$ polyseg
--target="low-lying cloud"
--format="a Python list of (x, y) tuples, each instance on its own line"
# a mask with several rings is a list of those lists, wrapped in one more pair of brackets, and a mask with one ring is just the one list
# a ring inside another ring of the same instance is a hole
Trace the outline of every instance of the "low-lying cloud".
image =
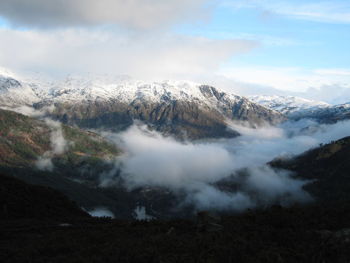
[(97, 207), (99, 208), (96, 208), (90, 211), (88, 211), (89, 214), (94, 217), (106, 217), (115, 218), (115, 216), (111, 211), (106, 208), (102, 207)]
[(64, 138), (62, 129), (62, 125), (60, 122), (49, 119), (45, 119), (45, 122), (47, 126), (51, 129), (50, 138), (50, 143), (51, 149), (43, 154), (43, 156), (40, 156), (36, 163), (36, 167), (41, 170), (46, 171), (53, 171), (54, 167), (52, 160), (53, 157), (55, 156), (64, 154), (69, 148), (70, 143)]
[[(126, 154), (119, 160), (118, 167), (121, 171), (118, 181), (122, 180), (125, 186), (131, 190), (139, 187), (162, 187), (170, 190), (175, 194), (185, 196), (178, 206), (193, 205), (198, 210), (242, 211), (248, 208), (262, 207), (274, 204), (286, 205), (308, 202), (313, 199), (303, 188), (307, 181), (297, 179), (292, 172), (272, 168), (265, 164), (275, 158), (289, 158), (319, 145), (348, 136), (350, 128), (350, 121), (339, 122), (332, 125), (320, 125), (310, 120), (303, 120), (296, 122), (287, 122), (278, 127), (266, 127), (259, 129), (254, 129), (231, 123), (231, 127), (239, 131), (243, 135), (233, 139), (224, 139), (211, 142), (179, 142), (170, 137), (165, 137), (154, 131), (149, 131), (146, 126), (134, 125), (124, 133), (118, 134), (109, 134), (108, 137), (124, 148)], [(111, 184), (113, 180), (111, 176), (104, 178), (102, 175), (101, 179), (104, 186)]]
[(134, 187), (147, 185), (176, 188), (189, 184), (194, 181), (199, 181), (214, 182), (226, 176), (231, 172), (235, 165), (231, 163), (232, 157), (228, 151), (219, 145), (211, 144), (195, 144), (189, 143), (185, 144), (177, 142), (174, 138), (166, 138), (155, 132), (146, 131), (144, 127), (134, 126), (122, 135), (122, 141), (129, 155), (125, 159), (123, 163), (123, 170), (124, 178), (128, 183), (128, 187)]

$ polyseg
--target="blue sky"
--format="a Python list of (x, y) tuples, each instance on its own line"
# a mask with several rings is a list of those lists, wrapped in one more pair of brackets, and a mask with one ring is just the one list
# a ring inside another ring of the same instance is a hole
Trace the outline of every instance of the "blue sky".
[[(252, 65), (279, 67), (304, 67), (308, 69), (316, 68), (320, 67), (325, 68), (350, 68), (350, 52), (348, 51), (350, 44), (350, 21), (346, 22), (335, 22), (326, 20), (315, 21), (305, 18), (300, 18), (271, 13), (263, 15), (263, 10), (256, 8), (236, 8), (223, 5), (217, 7), (210, 22), (201, 24), (181, 26), (176, 29), (178, 32), (190, 35), (195, 35), (221, 39), (224, 38), (235, 38), (254, 39), (262, 42), (260, 47), (256, 50), (248, 54), (232, 60), (232, 63), (237, 66), (241, 65), (246, 66)], [(350, 18), (350, 2), (348, 2), (348, 13)], [(304, 5), (307, 2), (316, 2), (314, 1), (303, 1)]]
[[(294, 89), (294, 91), (304, 91), (308, 88), (314, 88), (311, 82), (314, 80), (317, 87), (334, 83), (334, 90), (341, 84), (348, 89), (350, 78), (350, 1), (250, 1), (227, 1), (218, 6), (213, 13), (212, 20), (208, 23), (178, 26), (175, 30), (181, 34), (204, 36), (217, 39), (234, 38), (251, 39), (259, 42), (259, 46), (251, 51), (231, 58), (224, 66), (234, 68), (232, 75), (246, 73), (254, 79), (254, 74), (240, 70), (242, 69), (253, 72), (260, 71), (256, 84), (260, 81), (260, 75), (273, 71), (282, 72), (275, 78), (285, 77), (285, 81), (290, 81), (289, 77), (294, 78), (307, 77), (307, 85), (298, 88), (296, 83), (292, 83), (288, 89)], [(279, 86), (281, 82), (276, 82), (275, 88), (284, 88)], [(273, 74), (265, 74), (273, 79)], [(323, 84), (321, 79), (326, 80)]]
[[(127, 74), (141, 78), (179, 78), (202, 82), (206, 81), (234, 89), (234, 84), (249, 84), (246, 88), (236, 90), (249, 94), (249, 85), (261, 88), (261, 93), (272, 92), (276, 89), (293, 93), (307, 92), (315, 89), (328, 95), (324, 90), (333, 89), (338, 100), (345, 94), (350, 99), (350, 33), (350, 1), (346, 0), (203, 0), (173, 0), (161, 1), (157, 0), (143, 1), (102, 0), (98, 2), (91, 0), (72, 0), (63, 7), (59, 4), (61, 0), (52, 1), (48, 4), (43, 0), (3, 0), (0, 4), (0, 66), (17, 71), (42, 71), (50, 75), (61, 75), (86, 72)], [(316, 99), (325, 99), (321, 95)]]

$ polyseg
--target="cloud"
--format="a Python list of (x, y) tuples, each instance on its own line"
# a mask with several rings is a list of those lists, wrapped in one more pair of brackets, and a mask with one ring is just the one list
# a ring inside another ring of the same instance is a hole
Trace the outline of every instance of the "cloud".
[(151, 216), (146, 213), (146, 208), (142, 206), (137, 206), (134, 211), (134, 218), (137, 220), (144, 220), (149, 221), (155, 218)]
[(115, 215), (109, 210), (105, 208), (101, 207), (97, 208), (96, 208), (90, 211), (88, 211), (89, 214), (94, 217), (106, 217), (115, 218)]
[(238, 212), (243, 211), (248, 208), (253, 208), (257, 206), (252, 199), (246, 194), (242, 192), (228, 192), (220, 191), (219, 189), (207, 184), (203, 184), (193, 191), (188, 193), (185, 203), (194, 204), (197, 210), (229, 211), (234, 211)]
[(231, 39), (223, 40), (217, 40), (200, 37), (181, 36), (161, 33), (157, 34), (137, 35), (120, 34), (107, 30), (93, 30), (73, 29), (50, 31), (43, 31), (37, 30), (25, 31), (6, 29), (0, 29), (0, 59), (2, 66), (21, 71), (37, 71), (58, 76), (69, 74), (85, 74), (90, 71), (99, 74), (125, 74), (144, 79), (151, 78), (185, 78), (190, 76), (210, 74), (215, 71), (225, 62), (235, 55), (247, 52), (257, 46), (257, 42)]
[(296, 93), (294, 94), (296, 95), (305, 98), (309, 99), (314, 100), (324, 101), (331, 104), (341, 104), (350, 102), (350, 88), (346, 85), (336, 84), (332, 84), (334, 85), (324, 85), (318, 88), (310, 88), (304, 92)]
[(223, 139), (215, 141), (195, 143), (191, 142), (179, 142), (169, 137), (165, 137), (154, 131), (149, 131), (145, 126), (135, 125), (121, 134), (104, 134), (124, 149), (125, 154), (117, 161), (118, 175), (113, 178), (109, 175), (101, 174), (101, 186), (113, 185), (113, 179), (118, 184), (122, 183), (130, 190), (140, 187), (160, 187), (170, 190), (181, 199), (177, 207), (192, 205), (197, 210), (241, 211), (248, 208), (263, 207), (273, 204), (288, 205), (307, 202), (313, 199), (302, 188), (308, 182), (295, 178), (294, 174), (288, 171), (271, 168), (265, 164), (276, 158), (290, 158), (318, 145), (349, 136), (350, 121), (339, 122), (331, 125), (320, 125), (310, 120), (302, 120), (295, 122), (287, 122), (278, 127), (266, 127), (259, 129), (254, 129), (231, 124), (234, 129), (239, 129), (242, 136), (232, 139)]
[(275, 14), (284, 16), (295, 19), (305, 20), (318, 22), (335, 23), (342, 23), (346, 24), (350, 23), (350, 6), (348, 1), (339, 0), (311, 1), (309, 0), (302, 3), (297, 1), (278, 0), (249, 0), (247, 1), (225, 1), (224, 4), (232, 7), (237, 9), (244, 8), (252, 8), (261, 10), (264, 15), (269, 14), (270, 16)]
[(21, 106), (13, 108), (6, 107), (2, 107), (2, 108), (16, 112), (21, 114), (40, 119), (43, 119), (45, 123), (50, 129), (50, 144), (51, 150), (47, 151), (41, 156), (40, 155), (38, 159), (35, 163), (35, 165), (39, 170), (46, 171), (53, 171), (55, 167), (52, 161), (52, 158), (57, 155), (61, 155), (65, 153), (73, 142), (67, 141), (64, 137), (61, 123), (48, 118), (45, 118), (45, 114), (49, 111), (53, 109), (51, 105), (43, 110), (38, 110), (28, 106)]
[(48, 171), (52, 172), (54, 169), (54, 165), (53, 165), (51, 157), (49, 152), (46, 152), (44, 155), (39, 157), (35, 164), (38, 169), (44, 171)]
[(61, 123), (50, 119), (45, 119), (45, 123), (51, 128), (50, 143), (51, 141), (52, 153), (55, 155), (60, 155), (64, 153), (68, 150), (69, 144), (64, 138)]
[(2, 16), (15, 25), (23, 26), (48, 27), (54, 27), (96, 25), (115, 24), (131, 28), (146, 29), (160, 27), (180, 21), (181, 22), (200, 18), (205, 19), (209, 11), (207, 7), (208, 0), (121, 0), (56, 0), (52, 1), (42, 0), (2, 0), (0, 3), (0, 16)]
[(349, 83), (350, 79), (350, 70), (342, 68), (330, 68), (328, 69), (317, 69), (313, 71), (313, 75), (319, 76), (333, 80), (334, 81), (324, 82), (322, 85), (310, 87), (305, 91), (296, 95), (300, 95), (299, 96), (311, 99), (315, 99), (327, 102), (331, 104), (340, 104), (350, 102), (350, 87)]
[[(246, 84), (248, 96), (252, 93), (248, 91), (255, 89), (257, 94), (261, 94), (261, 92), (276, 94), (283, 94), (295, 95), (311, 99), (324, 100), (330, 103), (338, 101), (341, 95), (349, 94), (350, 88), (350, 78), (349, 69), (321, 69), (307, 70), (300, 68), (263, 67), (252, 67), (248, 68), (244, 67), (237, 68), (229, 67), (219, 70), (218, 74), (226, 78), (226, 83), (230, 80), (240, 83)], [(350, 96), (342, 97), (342, 99), (346, 101), (350, 100)], [(243, 88), (239, 90), (244, 90)]]
[(288, 205), (292, 204), (296, 202), (302, 203), (309, 199), (308, 193), (300, 190), (306, 184), (305, 181), (293, 179), (290, 172), (281, 170), (274, 170), (267, 166), (261, 166), (263, 167), (247, 168), (250, 175), (246, 179), (243, 186), (249, 191), (257, 193), (260, 198), (256, 201), (260, 205), (269, 205), (279, 200), (280, 204), (284, 205)]
[[(305, 183), (291, 178), (289, 174), (283, 171), (274, 170), (264, 167), (266, 162), (277, 156), (281, 148), (264, 149), (268, 152), (262, 153), (263, 149), (260, 144), (263, 141), (282, 141), (285, 135), (274, 128), (261, 130), (259, 135), (255, 136), (247, 128), (241, 129), (248, 132), (241, 139), (225, 140), (208, 143), (181, 143), (169, 137), (164, 137), (155, 131), (149, 131), (143, 126), (134, 126), (122, 134), (108, 136), (122, 146), (127, 154), (119, 160), (118, 166), (121, 170), (121, 176), (126, 187), (130, 189), (141, 187), (159, 187), (170, 189), (176, 194), (185, 194), (185, 198), (180, 205), (194, 205), (197, 210), (207, 209), (239, 211), (259, 205), (265, 200), (264, 204), (279, 203), (307, 200), (308, 196), (303, 192), (302, 187)], [(222, 190), (215, 185), (220, 181), (225, 180), (239, 171), (249, 167), (248, 174), (242, 175), (236, 175), (232, 177), (233, 183), (238, 186), (239, 191), (230, 191)], [(102, 175), (101, 180), (105, 187), (104, 179), (111, 184), (111, 176)], [(300, 148), (307, 149), (310, 145), (306, 143)], [(264, 183), (257, 183), (260, 176), (265, 176), (260, 181)], [(268, 192), (268, 185), (272, 186)], [(258, 140), (252, 143), (253, 139)]]
[(178, 186), (183, 187), (183, 185), (189, 184), (194, 180), (203, 180), (209, 182), (214, 182), (226, 176), (234, 167), (234, 163), (231, 164), (231, 157), (229, 152), (221, 147), (214, 144), (200, 144), (196, 145), (191, 143), (185, 144), (180, 143), (171, 138), (166, 138), (155, 132), (146, 132), (144, 127), (134, 126), (122, 135), (122, 140), (129, 154), (124, 163), (123, 171), (130, 187), (136, 187), (142, 185), (148, 185), (165, 187), (170, 186), (175, 189)]
[(45, 122), (47, 126), (51, 129), (50, 138), (51, 150), (48, 151), (43, 154), (44, 155), (39, 157), (35, 164), (36, 166), (39, 170), (48, 171), (52, 171), (54, 170), (54, 166), (52, 162), (52, 158), (57, 155), (61, 155), (63, 154), (69, 149), (70, 143), (64, 138), (62, 128), (62, 124), (59, 122), (49, 119), (45, 119)]

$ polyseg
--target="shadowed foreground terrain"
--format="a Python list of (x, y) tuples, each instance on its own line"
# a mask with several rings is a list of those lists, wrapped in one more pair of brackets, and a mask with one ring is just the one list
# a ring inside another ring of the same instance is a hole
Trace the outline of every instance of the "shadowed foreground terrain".
[(289, 208), (273, 207), (267, 210), (248, 211), (244, 214), (218, 217), (205, 212), (201, 213), (196, 220), (146, 221), (124, 221), (105, 218), (92, 218), (59, 193), (46, 187), (28, 185), (12, 177), (2, 176), (0, 190), (2, 210), (0, 224), (0, 262), (333, 262), (350, 262), (350, 207), (349, 203), (326, 206), (293, 207)]
[(23, 219), (14, 221), (0, 220), (0, 254), (1, 262), (333, 262), (349, 262), (350, 256), (349, 246), (350, 228), (350, 207), (340, 207), (328, 208), (313, 207), (284, 209), (277, 207), (264, 211), (249, 212), (238, 216), (226, 216), (212, 224), (209, 216), (199, 222), (182, 220), (164, 221), (138, 222), (88, 218), (82, 219), (56, 220)]
[(86, 212), (82, 211), (75, 203), (69, 200), (66, 196), (51, 188), (42, 186), (28, 184), (13, 177), (6, 176), (0, 174), (0, 219), (4, 219), (13, 220), (23, 218), (50, 219), (78, 218), (90, 216)]

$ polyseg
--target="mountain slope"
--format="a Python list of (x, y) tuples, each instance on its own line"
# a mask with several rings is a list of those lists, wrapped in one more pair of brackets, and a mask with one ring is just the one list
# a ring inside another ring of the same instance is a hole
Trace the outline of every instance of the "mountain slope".
[(299, 156), (290, 160), (276, 160), (271, 163), (274, 166), (294, 171), (298, 176), (311, 181), (309, 184), (305, 186), (305, 189), (311, 193), (318, 200), (323, 202), (348, 201), (350, 200), (350, 177), (349, 173), (350, 169), (350, 137), (347, 137), (340, 140), (327, 144), (315, 149), (310, 150)]
[(4, 76), (0, 75), (0, 105), (3, 107), (16, 107), (20, 106), (25, 105), (29, 106), (36, 102), (40, 102), (40, 99), (36, 93), (35, 94), (34, 86), (20, 81), (14, 78), (8, 76)]
[[(8, 168), (32, 168), (45, 170), (64, 169), (69, 174), (73, 167), (75, 172), (80, 171), (84, 167), (89, 167), (93, 170), (98, 171), (99, 167), (99, 162), (103, 167), (106, 160), (111, 160), (121, 152), (115, 146), (107, 142), (101, 137), (93, 133), (84, 131), (57, 123), (50, 121), (42, 121), (20, 114), (10, 111), (0, 109), (0, 166)], [(88, 176), (82, 172), (78, 172), (83, 176)]]
[[(117, 182), (118, 172), (114, 165), (114, 159), (120, 155), (121, 151), (98, 135), (94, 133), (63, 125), (58, 127), (56, 123), (38, 120), (15, 112), (0, 109), (0, 173), (18, 178), (27, 183), (49, 187), (56, 189), (87, 210), (92, 210), (99, 207), (104, 207), (112, 211), (117, 218), (131, 219), (135, 217), (135, 209), (151, 208), (158, 217), (168, 217), (172, 215), (183, 216), (182, 211), (172, 211), (177, 201), (175, 195), (165, 189), (140, 188), (130, 191), (122, 185), (113, 184), (108, 187), (99, 187), (101, 174), (105, 174), (105, 179), (110, 173)], [(66, 147), (60, 148), (63, 144)]]
[[(239, 134), (229, 128), (228, 121), (242, 121), (247, 122), (254, 127), (265, 124), (274, 124), (284, 120), (284, 115), (256, 104), (243, 97), (222, 92), (213, 87), (201, 85), (189, 82), (156, 82), (150, 83), (125, 79), (93, 78), (69, 78), (62, 82), (52, 83), (30, 83), (3, 77), (5, 83), (17, 81), (17, 84), (5, 85), (1, 94), (0, 107), (14, 108), (23, 105), (32, 106), (54, 118), (71, 125), (76, 124), (84, 128), (108, 128), (118, 131), (131, 125), (134, 120), (142, 121), (166, 135), (174, 135), (179, 138), (186, 139), (194, 139), (222, 137), (233, 137)], [(21, 89), (23, 100), (18, 93)]]
[(52, 219), (56, 220), (63, 219), (68, 219), (90, 217), (87, 213), (83, 211), (74, 203), (58, 192), (50, 188), (46, 187), (27, 184), (13, 177), (2, 175), (0, 175), (0, 219), (20, 219), (27, 218), (48, 219)]

